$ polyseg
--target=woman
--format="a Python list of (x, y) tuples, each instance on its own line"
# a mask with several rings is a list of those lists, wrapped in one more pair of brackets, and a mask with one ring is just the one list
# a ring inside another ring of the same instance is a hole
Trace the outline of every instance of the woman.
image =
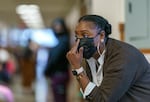
[(50, 49), (49, 56), (49, 58), (46, 70), (45, 71), (45, 75), (50, 78), (52, 90), (54, 97), (54, 102), (67, 102), (67, 87), (69, 79), (68, 62), (65, 56), (66, 54), (69, 50), (69, 33), (66, 27), (64, 20), (60, 18), (54, 20), (52, 24), (52, 28), (59, 42), (59, 44), (55, 47)]
[(149, 102), (150, 90), (150, 65), (145, 58), (143, 54), (134, 47), (126, 43), (110, 38), (108, 37), (111, 33), (111, 26), (106, 19), (100, 16), (96, 15), (85, 15), (79, 19), (79, 23), (77, 24), (76, 31), (75, 30), (76, 34), (77, 41), (71, 50), (66, 55), (73, 69), (73, 73), (76, 77), (81, 87), (84, 98), (89, 102)]

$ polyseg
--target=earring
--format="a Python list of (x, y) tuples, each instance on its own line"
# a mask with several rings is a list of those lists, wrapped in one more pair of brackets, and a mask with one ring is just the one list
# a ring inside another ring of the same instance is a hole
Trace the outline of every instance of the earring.
[(105, 48), (105, 43), (104, 39), (101, 39), (101, 46), (100, 44), (101, 53), (102, 55), (102, 53)]
[(101, 43), (105, 42), (104, 41), (104, 39), (101, 39)]

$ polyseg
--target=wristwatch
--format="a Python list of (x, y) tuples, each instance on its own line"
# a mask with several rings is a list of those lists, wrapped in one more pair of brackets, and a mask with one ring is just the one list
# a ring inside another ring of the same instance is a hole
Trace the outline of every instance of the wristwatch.
[(72, 74), (76, 76), (77, 76), (84, 71), (83, 67), (80, 67), (82, 68), (72, 70)]

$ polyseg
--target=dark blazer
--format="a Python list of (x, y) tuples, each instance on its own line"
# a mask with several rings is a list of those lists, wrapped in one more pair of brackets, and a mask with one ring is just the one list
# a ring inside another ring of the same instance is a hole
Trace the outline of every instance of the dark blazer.
[[(91, 93), (86, 98), (87, 102), (150, 102), (150, 65), (147, 61), (142, 53), (134, 47), (130, 45), (120, 41), (114, 39), (108, 38), (106, 45), (106, 51), (104, 60), (103, 71), (104, 77), (103, 75), (103, 80), (100, 86), (99, 87), (95, 87)], [(89, 66), (85, 60), (83, 62), (83, 67), (84, 67), (89, 78), (92, 82), (91, 70), (90, 72)]]

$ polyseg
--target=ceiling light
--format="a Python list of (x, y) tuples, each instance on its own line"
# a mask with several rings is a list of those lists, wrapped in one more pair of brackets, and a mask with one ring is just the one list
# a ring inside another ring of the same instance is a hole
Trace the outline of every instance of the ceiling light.
[(19, 5), (16, 7), (16, 11), (17, 13), (26, 25), (31, 28), (43, 28), (44, 26), (43, 20), (41, 15), (39, 6), (34, 4), (27, 5), (25, 4), (21, 4), (23, 5)]

